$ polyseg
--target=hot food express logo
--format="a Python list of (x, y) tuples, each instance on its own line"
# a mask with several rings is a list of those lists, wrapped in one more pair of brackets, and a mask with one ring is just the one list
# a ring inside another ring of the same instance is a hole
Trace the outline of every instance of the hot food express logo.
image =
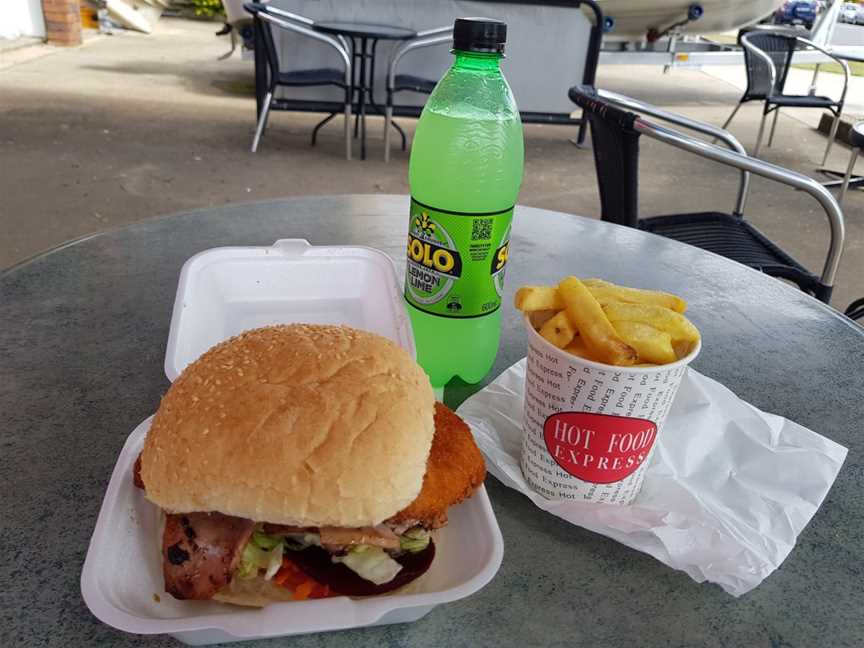
[(547, 450), (558, 465), (570, 475), (587, 482), (602, 484), (617, 482), (627, 477), (639, 468), (647, 458), (656, 438), (656, 425), (650, 420), (584, 412), (562, 412), (548, 417), (544, 424), (544, 437)]
[(434, 304), (444, 298), (449, 292), (453, 284), (462, 274), (462, 259), (451, 236), (441, 224), (431, 219), (425, 210), (418, 215), (412, 218), (407, 247), (408, 265), (407, 273), (408, 289), (415, 300), (423, 304)]

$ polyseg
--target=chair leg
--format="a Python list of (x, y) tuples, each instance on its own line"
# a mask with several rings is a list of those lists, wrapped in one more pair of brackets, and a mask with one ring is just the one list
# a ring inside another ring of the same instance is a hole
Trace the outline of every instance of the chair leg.
[(768, 111), (763, 111), (763, 115), (761, 120), (753, 155), (753, 157), (758, 157), (761, 149), (761, 145), (763, 137), (765, 126), (768, 115)]
[(266, 127), (273, 95), (272, 91), (268, 91), (264, 99), (261, 114), (259, 118), (251, 149), (251, 152), (256, 153), (261, 138)]
[(835, 140), (841, 117), (842, 107), (836, 114), (831, 127), (830, 133), (828, 137), (828, 141), (822, 162), (823, 167), (826, 165), (830, 151)]
[(390, 152), (391, 138), (390, 133), (393, 109), (392, 105), (389, 101), (385, 109), (384, 134), (384, 159), (385, 163), (388, 163), (390, 159)]
[(317, 134), (319, 130), (336, 116), (339, 112), (332, 112), (326, 117), (317, 124), (313, 129), (311, 137), (311, 145), (315, 147), (317, 140)]
[(721, 129), (726, 130), (729, 125), (732, 121), (735, 115), (736, 115), (742, 104), (740, 101), (735, 107), (730, 115), (722, 126)]
[(229, 51), (216, 59), (221, 61), (230, 58), (233, 53), (235, 52), (237, 44), (236, 35), (236, 30), (231, 27), (229, 34), (231, 47)]
[(774, 117), (772, 122), (772, 126), (770, 131), (767, 146), (769, 149), (772, 145), (779, 114), (781, 109), (778, 107), (774, 112)]
[(351, 126), (351, 103), (349, 98), (344, 105), (344, 136), (346, 147), (346, 160), (352, 160), (352, 149)]
[(858, 156), (858, 149), (854, 148), (852, 153), (850, 159), (845, 176), (844, 177), (840, 192), (838, 198), (838, 204), (842, 207), (845, 196)]

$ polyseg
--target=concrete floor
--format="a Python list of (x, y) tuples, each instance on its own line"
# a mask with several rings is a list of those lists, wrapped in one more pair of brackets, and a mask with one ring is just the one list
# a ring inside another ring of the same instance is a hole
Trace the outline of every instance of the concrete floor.
[[(153, 36), (129, 34), (97, 38), (77, 49), (59, 50), (0, 69), (0, 269), (64, 241), (155, 216), (193, 208), (303, 194), (356, 193), (407, 193), (407, 153), (396, 152), (389, 166), (381, 162), (380, 120), (371, 119), (370, 160), (346, 162), (342, 156), (341, 123), (323, 129), (316, 148), (309, 147), (309, 134), (319, 115), (275, 113), (258, 154), (249, 153), (254, 117), (251, 61), (215, 59), (228, 48), (225, 40), (212, 35), (219, 25), (163, 18)], [(599, 218), (596, 180), (591, 151), (575, 149), (568, 140), (575, 132), (570, 127), (532, 125), (526, 126), (526, 165), (520, 203)], [(736, 173), (643, 138), (640, 207), (644, 215), (731, 208), (736, 193)], [(741, 92), (726, 80), (698, 71), (677, 70), (664, 76), (658, 67), (601, 67), (598, 82), (602, 86), (716, 124), (722, 123)], [(827, 243), (827, 224), (818, 205), (807, 196), (755, 178), (747, 217), (810, 268), (821, 269)], [(847, 245), (833, 302), (840, 309), (864, 292), (864, 192), (852, 192), (847, 201)], [(781, 116), (775, 146), (762, 154), (766, 159), (813, 176), (826, 140), (811, 127), (792, 116)], [(744, 107), (731, 128), (747, 147), (752, 145), (758, 125), (759, 107)], [(845, 169), (849, 149), (836, 146), (829, 166)]]

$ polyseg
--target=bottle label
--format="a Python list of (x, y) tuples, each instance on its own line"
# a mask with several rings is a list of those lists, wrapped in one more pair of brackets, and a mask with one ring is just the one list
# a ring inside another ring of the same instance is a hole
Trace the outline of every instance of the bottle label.
[(470, 318), (491, 314), (500, 307), (507, 261), (513, 208), (491, 213), (460, 213), (432, 208), (413, 199), (411, 203), (407, 250), (405, 297), (410, 304), (420, 310), (433, 315), (452, 318)]

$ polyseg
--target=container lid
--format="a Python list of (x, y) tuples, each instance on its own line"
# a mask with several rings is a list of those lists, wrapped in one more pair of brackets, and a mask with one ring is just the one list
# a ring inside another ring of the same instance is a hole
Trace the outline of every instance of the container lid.
[(185, 263), (181, 272), (171, 322), (165, 362), (166, 376), (172, 381), (192, 362), (214, 345), (246, 330), (276, 324), (304, 323), (345, 325), (378, 333), (402, 346), (414, 357), (414, 342), (396, 270), (390, 257), (378, 250), (357, 246), (315, 246), (302, 239), (285, 239), (263, 247), (229, 247), (206, 250), (192, 257)]
[(508, 29), (506, 23), (496, 19), (480, 17), (456, 18), (454, 25), (453, 38), (453, 48), (456, 50), (483, 53), (492, 53), (503, 54)]

